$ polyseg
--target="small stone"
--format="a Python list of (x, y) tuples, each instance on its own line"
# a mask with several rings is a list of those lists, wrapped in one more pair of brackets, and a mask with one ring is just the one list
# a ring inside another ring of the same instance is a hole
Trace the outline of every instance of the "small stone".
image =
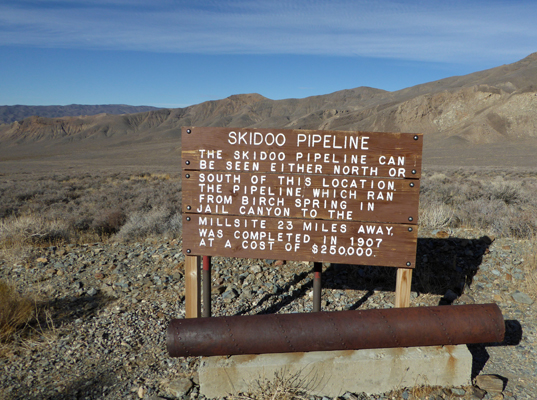
[(48, 261), (48, 259), (44, 257), (40, 257), (36, 259), (36, 262), (41, 263), (47, 263)]
[(449, 302), (452, 302), (456, 300), (458, 296), (453, 290), (449, 289), (448, 289), (444, 296), (444, 299)]
[(460, 388), (452, 388), (451, 391), (453, 395), (458, 396), (460, 397), (465, 396), (466, 392), (464, 389)]
[(475, 303), (475, 299), (470, 295), (466, 294), (464, 294), (459, 297), (459, 301), (462, 303), (469, 304), (473, 304)]
[(251, 273), (256, 274), (262, 272), (262, 269), (260, 265), (254, 265), (250, 267), (249, 270)]
[(146, 392), (147, 392), (147, 389), (145, 387), (141, 386), (138, 389), (137, 393), (139, 398), (142, 399), (144, 397)]
[(523, 304), (531, 305), (534, 301), (526, 294), (521, 292), (515, 291), (517, 292), (512, 293), (511, 296), (515, 302)]
[(91, 296), (95, 296), (98, 292), (95, 288), (90, 288), (87, 292), (88, 295)]
[(104, 274), (102, 272), (99, 272), (95, 273), (94, 277), (97, 279), (101, 280), (104, 279)]
[(226, 286), (224, 285), (217, 285), (219, 286), (214, 286), (211, 290), (212, 293), (215, 294), (219, 295), (225, 292), (226, 290)]
[(521, 273), (514, 273), (513, 276), (516, 280), (524, 280), (525, 278), (525, 274)]
[(229, 289), (231, 290), (227, 290), (223, 293), (222, 297), (225, 302), (228, 302), (236, 298), (238, 295), (237, 291), (233, 288)]
[(129, 282), (122, 281), (120, 282), (116, 282), (115, 285), (123, 289), (124, 290), (128, 290), (129, 286)]
[(283, 260), (277, 260), (274, 264), (274, 266), (280, 266), (284, 265), (285, 261)]
[(477, 399), (479, 400), (484, 398), (486, 394), (486, 391), (477, 387), (472, 387), (472, 397), (473, 399)]
[(480, 375), (475, 378), (475, 382), (477, 386), (481, 389), (491, 393), (502, 393), (504, 386), (504, 380), (500, 376), (491, 374), (487, 374), (483, 375)]
[(166, 389), (169, 394), (176, 397), (181, 397), (185, 395), (189, 392), (193, 385), (192, 380), (185, 378), (179, 378), (179, 379), (172, 381), (168, 384)]
[(450, 236), (448, 232), (441, 230), (436, 232), (435, 235), (437, 238), (441, 238), (444, 239), (449, 237)]
[(57, 276), (62, 276), (64, 275), (64, 271), (60, 269), (60, 271), (59, 269), (56, 273)]

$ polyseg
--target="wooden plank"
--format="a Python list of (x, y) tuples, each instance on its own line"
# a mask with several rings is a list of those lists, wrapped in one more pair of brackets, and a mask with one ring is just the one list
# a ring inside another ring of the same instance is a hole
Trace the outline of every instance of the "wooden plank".
[(412, 269), (402, 268), (398, 268), (397, 272), (397, 276), (395, 298), (395, 307), (397, 308), (410, 307), (411, 279), (412, 281)]
[(201, 310), (200, 265), (200, 261), (198, 256), (185, 256), (185, 318), (199, 318), (201, 315)]
[(213, 255), (247, 258), (280, 258), (289, 260), (390, 266), (414, 268), (416, 250), (421, 156), (423, 136), (419, 134), (296, 130), (246, 129), (203, 127), (189, 127), (182, 130), (183, 202), (183, 244), (189, 255)]
[(182, 164), (184, 169), (195, 170), (258, 172), (318, 174), (323, 175), (342, 175), (403, 178), (419, 178), (421, 174), (423, 135), (404, 133), (292, 130), (268, 129), (249, 129), (206, 127), (183, 127), (182, 132)]
[(206, 215), (183, 215), (183, 248), (189, 255), (204, 255), (245, 258), (275, 258), (287, 260), (345, 263), (349, 264), (372, 265), (414, 268), (416, 254), (417, 227), (406, 224), (386, 224), (376, 223), (286, 219), (255, 217), (229, 217)]
[(419, 189), (419, 180), (383, 178), (370, 178), (343, 176), (306, 175), (214, 172), (198, 171), (188, 171), (183, 174), (183, 213), (194, 213), (228, 215), (244, 215), (314, 219), (367, 221), (416, 224), (418, 219)]

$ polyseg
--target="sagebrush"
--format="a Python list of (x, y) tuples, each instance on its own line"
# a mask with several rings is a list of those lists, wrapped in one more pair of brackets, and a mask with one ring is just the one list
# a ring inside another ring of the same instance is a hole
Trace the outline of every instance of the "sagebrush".
[[(118, 173), (78, 173), (71, 175), (56, 174), (4, 176), (0, 177), (0, 245), (35, 245), (58, 242), (94, 241), (110, 238), (126, 241), (139, 240), (148, 236), (169, 235), (177, 237), (181, 235), (181, 182), (180, 175), (141, 172), (136, 174)], [(445, 169), (441, 170), (425, 170), (421, 179), (419, 221), (420, 227), (429, 230), (465, 227), (476, 229), (488, 234), (521, 238), (531, 238), (537, 234), (537, 172), (514, 170)]]
[(30, 175), (22, 175), (12, 179), (3, 175), (0, 181), (0, 243), (4, 245), (49, 243), (100, 240), (114, 236), (122, 240), (135, 240), (151, 235), (170, 234), (179, 236), (181, 228), (180, 217), (181, 189), (180, 176), (155, 173), (124, 174), (116, 173), (103, 175), (99, 174), (80, 173), (75, 175), (62, 175), (54, 174), (38, 176)]
[(32, 319), (34, 315), (34, 302), (30, 299), (19, 294), (14, 287), (5, 282), (0, 281), (0, 343), (6, 342), (10, 341), (17, 332), (25, 327)]

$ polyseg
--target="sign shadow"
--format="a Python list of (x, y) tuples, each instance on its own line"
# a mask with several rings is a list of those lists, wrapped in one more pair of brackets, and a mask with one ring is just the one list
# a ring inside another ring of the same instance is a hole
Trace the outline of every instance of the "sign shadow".
[[(418, 238), (417, 245), (416, 267), (413, 271), (411, 291), (419, 294), (428, 294), (441, 295), (440, 305), (446, 305), (450, 304), (463, 294), (465, 289), (471, 286), (474, 278), (492, 241), (489, 237), (484, 236), (478, 239), (440, 238)], [(346, 308), (350, 310), (358, 309), (377, 291), (395, 292), (397, 268), (362, 265), (336, 264), (332, 263), (324, 269), (322, 276), (322, 288), (338, 290), (358, 290), (367, 292), (358, 301)], [(297, 275), (276, 293), (266, 294), (258, 303), (258, 307), (274, 296), (278, 296), (280, 300), (260, 313), (276, 313), (294, 301), (306, 296), (313, 287), (312, 273), (304, 272)], [(295, 287), (292, 293), (286, 294), (291, 286)], [(246, 314), (251, 310), (242, 310), (239, 314)]]
[[(478, 239), (442, 238), (418, 238), (417, 247), (416, 266), (413, 271), (411, 291), (420, 294), (443, 295), (439, 305), (450, 304), (463, 294), (466, 288), (471, 286), (474, 278), (492, 241), (489, 237), (484, 236)], [(376, 291), (395, 291), (397, 268), (339, 264), (331, 264), (323, 273), (323, 288), (330, 289), (367, 291), (363, 298), (349, 308), (354, 309), (359, 307)]]

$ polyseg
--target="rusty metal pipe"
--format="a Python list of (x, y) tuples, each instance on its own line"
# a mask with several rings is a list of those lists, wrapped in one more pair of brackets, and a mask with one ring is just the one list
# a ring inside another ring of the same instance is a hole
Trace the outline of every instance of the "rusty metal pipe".
[(321, 351), (444, 345), (499, 342), (503, 340), (505, 332), (503, 317), (497, 304), (476, 305), (444, 306), (333, 312), (324, 312), (297, 314), (278, 314), (190, 319), (175, 319), (170, 322), (167, 333), (167, 347), (170, 357), (275, 353)]

